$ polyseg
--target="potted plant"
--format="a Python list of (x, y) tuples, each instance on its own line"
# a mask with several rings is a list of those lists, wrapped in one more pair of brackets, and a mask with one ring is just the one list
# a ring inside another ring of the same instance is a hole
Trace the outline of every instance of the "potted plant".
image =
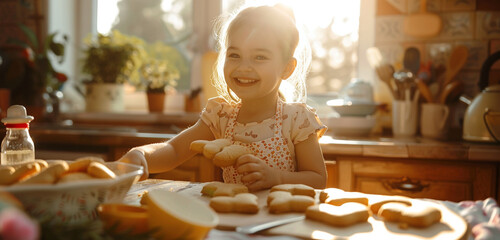
[(150, 57), (145, 62), (141, 67), (140, 71), (143, 83), (145, 87), (148, 101), (148, 107), (150, 112), (163, 112), (166, 93), (166, 88), (170, 88), (176, 86), (178, 78), (180, 77), (179, 72), (175, 66), (166, 60), (162, 59), (158, 59)]
[(87, 46), (85, 53), (85, 57), (83, 65), (83, 72), (90, 76), (83, 81), (86, 85), (86, 110), (89, 112), (120, 112), (124, 110), (124, 105), (123, 101), (124, 95), (124, 83), (130, 83), (135, 84), (140, 80), (138, 70), (142, 64), (142, 60), (146, 54), (143, 47), (144, 43), (140, 38), (125, 35), (116, 30), (107, 35), (98, 34), (96, 39), (86, 38)]
[[(64, 62), (65, 46), (68, 42), (68, 37), (63, 34), (61, 40), (56, 40), (57, 32), (50, 34), (45, 39), (38, 39), (33, 30), (24, 24), (19, 24), (18, 27), (24, 35), (27, 40), (15, 39), (8, 39), (7, 44), (0, 46), (0, 88), (5, 89), (3, 92), (7, 92), (11, 95), (4, 100), (9, 100), (5, 105), (14, 104), (18, 104), (23, 105), (27, 108), (29, 113), (37, 118), (43, 118), (45, 113), (47, 101), (62, 95), (60, 91), (63, 84), (67, 81), (68, 77), (54, 68), (52, 61), (55, 60), (59, 63)], [(4, 105), (2, 112), (6, 110)]]

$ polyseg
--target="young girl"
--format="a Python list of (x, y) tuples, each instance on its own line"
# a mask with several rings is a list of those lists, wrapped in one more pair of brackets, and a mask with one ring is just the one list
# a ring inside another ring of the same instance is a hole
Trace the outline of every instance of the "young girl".
[[(301, 183), (317, 188), (324, 188), (326, 184), (326, 170), (318, 138), (322, 136), (326, 129), (312, 109), (299, 101), (305, 101), (305, 79), (310, 60), (310, 53), (303, 39), (299, 39), (299, 34), (291, 10), (281, 5), (244, 8), (221, 27), (219, 38), (220, 49), (215, 78), (220, 97), (209, 99), (199, 121), (167, 142), (142, 146), (134, 148), (124, 155), (119, 161), (143, 165), (146, 172), (155, 173), (171, 170), (196, 154), (189, 150), (190, 143), (199, 139), (210, 140), (225, 138), (236, 144), (247, 146), (252, 152), (239, 158), (234, 166), (223, 168), (223, 180), (228, 183), (243, 183), (252, 191), (269, 188), (277, 184), (292, 183)], [(294, 93), (286, 98), (297, 102), (286, 102), (284, 94), (279, 90), (284, 79), (289, 85), (295, 87)]]

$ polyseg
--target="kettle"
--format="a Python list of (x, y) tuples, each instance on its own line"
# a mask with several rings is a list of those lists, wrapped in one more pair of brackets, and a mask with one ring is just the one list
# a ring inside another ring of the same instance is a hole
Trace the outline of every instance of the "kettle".
[(463, 140), (483, 142), (500, 142), (500, 83), (493, 86), (488, 86), (490, 68), (496, 61), (500, 59), (500, 50), (487, 58), (481, 69), (479, 83), (479, 88), (483, 91), (474, 98), (467, 108), (464, 116), (463, 135)]

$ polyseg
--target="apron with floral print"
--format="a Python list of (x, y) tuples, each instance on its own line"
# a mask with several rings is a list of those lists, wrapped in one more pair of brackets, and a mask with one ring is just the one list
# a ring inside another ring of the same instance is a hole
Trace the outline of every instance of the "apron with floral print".
[[(231, 140), (231, 143), (245, 146), (251, 150), (252, 154), (266, 162), (267, 165), (273, 168), (279, 169), (283, 171), (287, 171), (292, 172), (296, 170), (296, 166), (295, 162), (292, 158), (286, 140), (282, 135), (282, 115), (284, 103), (280, 100), (278, 100), (277, 108), (274, 117), (274, 136), (263, 140), (250, 143), (245, 143), (234, 140), (234, 128), (241, 104), (237, 105), (229, 118), (228, 125), (224, 134), (224, 138)], [(241, 176), (233, 166), (223, 168), (223, 178), (225, 183), (241, 183)]]

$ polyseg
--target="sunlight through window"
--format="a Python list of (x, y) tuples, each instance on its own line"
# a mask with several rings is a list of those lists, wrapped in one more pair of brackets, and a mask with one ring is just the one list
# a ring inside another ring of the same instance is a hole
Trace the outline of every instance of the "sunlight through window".
[[(277, 3), (282, 3), (292, 8), (298, 22), (302, 23), (307, 36), (310, 42), (313, 55), (311, 71), (307, 82), (308, 93), (321, 93), (337, 92), (353, 78), (357, 77), (358, 53), (358, 47), (360, 8), (360, 0), (351, 0), (347, 1), (339, 0), (254, 0), (249, 3), (273, 5)], [(191, 29), (192, 19), (186, 15), (186, 8), (192, 8), (192, 4), (185, 4), (191, 0), (161, 0), (158, 8), (148, 9), (155, 12), (141, 17), (151, 22), (153, 17), (160, 18), (161, 25), (148, 25), (146, 29), (139, 29), (135, 26), (126, 26), (142, 34), (150, 33), (156, 35), (150, 39), (158, 39), (162, 35), (164, 40), (184, 38), (186, 36), (195, 36)], [(148, 5), (142, 1), (118, 0), (99, 0), (97, 11), (97, 31), (104, 34), (115, 28), (117, 23), (126, 24), (133, 24), (133, 22), (126, 21), (122, 18), (136, 18), (147, 13), (138, 13), (122, 6)], [(222, 0), (223, 12), (231, 11), (245, 3), (245, 0)], [(189, 41), (185, 40), (182, 44), (187, 54), (192, 51)], [(149, 36), (139, 36), (148, 40)], [(160, 34), (167, 29), (167, 33)]]

